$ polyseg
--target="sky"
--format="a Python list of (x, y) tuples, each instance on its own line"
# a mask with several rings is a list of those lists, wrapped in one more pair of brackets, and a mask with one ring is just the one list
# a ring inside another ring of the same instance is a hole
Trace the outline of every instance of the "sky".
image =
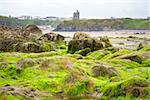
[(150, 16), (150, 0), (0, 0), (0, 15), (2, 15), (9, 16), (7, 15), (16, 16), (26, 15), (33, 16), (39, 16), (43, 17), (48, 16), (65, 17), (68, 18), (73, 16), (73, 12), (77, 10), (79, 10), (81, 19), (82, 18), (107, 18), (114, 17), (118, 18), (123, 17), (140, 18), (144, 18)]

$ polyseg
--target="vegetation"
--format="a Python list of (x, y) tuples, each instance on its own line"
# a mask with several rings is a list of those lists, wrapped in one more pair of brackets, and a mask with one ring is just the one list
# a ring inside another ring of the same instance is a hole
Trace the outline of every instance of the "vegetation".
[(84, 99), (89, 98), (94, 99), (102, 99), (106, 100), (111, 98), (115, 100), (134, 99), (138, 98), (141, 99), (148, 99), (150, 95), (149, 96), (149, 92), (150, 76), (149, 78), (150, 69), (149, 58), (140, 59), (140, 63), (135, 60), (130, 59), (126, 59), (129, 58), (136, 53), (137, 56), (143, 57), (142, 55), (150, 50), (150, 46), (145, 46), (141, 49), (136, 51), (123, 49), (115, 52), (108, 49), (104, 49), (92, 52), (88, 54), (80, 59), (78, 59), (79, 54), (67, 54), (67, 49), (63, 43), (63, 49), (58, 48), (54, 51), (39, 53), (21, 53), (11, 52), (13, 53), (5, 52), (1, 52), (0, 55), (0, 98), (8, 100), (25, 98), (28, 99), (38, 98), (45, 99), (43, 98), (63, 99), (61, 98), (68, 99)]
[[(48, 33), (43, 35), (40, 30), (36, 25), (30, 25), (21, 30), (15, 30), (11, 28), (5, 27), (0, 27), (1, 32), (0, 37), (0, 100), (11, 100), (38, 99), (43, 100), (52, 99), (56, 100), (63, 99), (99, 99), (106, 100), (110, 99), (115, 100), (124, 100), (141, 99), (148, 100), (150, 96), (149, 92), (150, 90), (150, 45), (137, 45), (137, 48), (130, 50), (119, 48), (115, 48), (111, 43), (107, 37), (93, 38), (82, 33), (76, 33), (73, 38), (68, 44), (64, 41), (65, 37), (55, 33)], [(23, 31), (28, 34), (17, 34)], [(33, 37), (34, 34), (34, 39), (29, 37)]]
[(81, 20), (73, 20), (61, 22), (57, 27), (56, 30), (59, 31), (97, 31), (110, 30), (114, 30), (129, 29), (129, 30), (132, 29), (150, 29), (150, 21), (145, 19), (136, 19), (126, 18), (122, 18), (120, 19), (97, 19)]
[(26, 19), (22, 20), (11, 17), (0, 16), (0, 25), (3, 25), (12, 27), (25, 26), (30, 24), (41, 25), (50, 25), (55, 28), (56, 26), (57, 28), (57, 26), (60, 22), (60, 20), (52, 21), (54, 20), (47, 20), (33, 19)]

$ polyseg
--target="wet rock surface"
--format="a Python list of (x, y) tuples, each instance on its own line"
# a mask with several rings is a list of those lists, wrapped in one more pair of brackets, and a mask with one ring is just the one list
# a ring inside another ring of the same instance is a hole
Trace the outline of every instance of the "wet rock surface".
[(39, 40), (46, 41), (63, 41), (64, 40), (64, 36), (54, 33), (47, 33), (43, 35), (39, 38)]
[[(22, 99), (31, 99), (29, 100), (33, 99), (31, 100), (36, 100), (40, 99), (40, 97), (42, 94), (40, 91), (32, 89), (26, 88), (15, 87), (13, 86), (7, 85), (0, 88), (0, 95), (12, 95), (18, 97), (16, 96), (20, 96), (24, 98)], [(7, 99), (5, 97), (1, 96), (1, 99)]]

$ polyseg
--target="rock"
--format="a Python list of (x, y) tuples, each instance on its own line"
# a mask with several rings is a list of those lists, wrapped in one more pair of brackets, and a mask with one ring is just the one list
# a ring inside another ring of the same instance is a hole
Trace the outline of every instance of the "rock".
[(0, 51), (8, 52), (12, 52), (14, 48), (14, 44), (18, 43), (19, 42), (24, 41), (23, 35), (22, 37), (19, 33), (20, 30), (19, 29), (15, 29), (7, 27), (1, 26), (0, 29)]
[(86, 38), (90, 38), (91, 36), (87, 34), (79, 32), (76, 32), (73, 37), (73, 39), (81, 39)]
[(80, 50), (74, 53), (78, 54), (82, 54), (80, 55), (85, 56), (92, 51), (91, 50), (90, 48), (87, 48)]
[(22, 59), (19, 61), (18, 62), (16, 68), (17, 71), (19, 71), (25, 68), (34, 66), (35, 65), (35, 61), (34, 61), (30, 58), (25, 58), (27, 59)]
[[(7, 35), (5, 37), (0, 37), (0, 51), (4, 51), (4, 52), (12, 52), (14, 50), (14, 44), (18, 43), (19, 42), (24, 40), (16, 36), (9, 37), (9, 36), (7, 37)], [(8, 34), (9, 35), (9, 34)], [(11, 35), (10, 36), (11, 36)]]
[(15, 51), (19, 52), (32, 53), (32, 52), (36, 53), (41, 52), (40, 49), (40, 44), (38, 44), (34, 42), (28, 42), (22, 43), (24, 42), (20, 42), (16, 44), (15, 47)]
[(101, 63), (102, 64), (99, 64), (95, 65), (92, 69), (92, 71), (94, 75), (94, 76), (98, 77), (99, 76), (109, 76), (107, 77), (117, 76), (117, 72), (114, 67), (110, 67)]
[(143, 58), (150, 59), (150, 51), (148, 51), (146, 52), (141, 55)]
[(106, 37), (100, 37), (100, 41), (103, 42), (103, 45), (105, 48), (110, 47), (112, 46), (108, 38), (109, 37), (104, 36)]
[(83, 59), (83, 56), (79, 54), (67, 54), (67, 56), (72, 57), (76, 59)]
[(19, 43), (15, 44), (14, 49), (14, 51), (19, 52), (32, 53), (47, 52), (54, 51), (55, 50), (54, 46), (50, 43), (45, 42), (43, 43), (44, 42), (40, 43), (32, 42), (28, 42), (22, 43), (24, 42), (17, 42)]
[(63, 41), (64, 40), (64, 36), (60, 35), (61, 34), (52, 33), (48, 33), (43, 35), (39, 38), (39, 40), (46, 41)]
[(42, 52), (48, 52), (56, 50), (55, 49), (55, 47), (51, 44), (53, 43), (43, 42), (45, 43), (41, 43), (40, 46), (39, 51)]
[[(3, 97), (4, 99), (4, 100), (9, 98), (6, 98), (7, 96), (12, 96), (17, 97), (14, 99), (18, 99), (17, 96), (18, 98), (18, 96), (23, 98), (23, 100), (26, 99), (35, 100), (39, 100), (40, 96), (43, 95), (43, 96), (46, 95), (44, 96), (48, 95), (45, 93), (41, 94), (38, 90), (35, 90), (27, 88), (23, 88), (10, 86), (2, 86), (4, 87), (0, 88), (0, 95), (1, 95), (5, 97)], [(6, 96), (3, 95), (8, 95)]]
[(0, 69), (6, 68), (8, 65), (8, 63), (6, 63), (2, 62), (1, 64), (0, 62)]
[(53, 78), (57, 76), (53, 74), (52, 74), (50, 74), (49, 73), (48, 78)]
[(147, 41), (142, 41), (144, 42), (140, 42), (137, 47), (137, 50), (139, 50), (143, 48), (144, 46), (148, 45)]
[(86, 48), (90, 48), (91, 50), (92, 51), (99, 50), (103, 48), (104, 48), (102, 42), (99, 40), (98, 40), (91, 38), (84, 38), (80, 40), (76, 40), (76, 39), (70, 41), (68, 45), (68, 53), (75, 53), (75, 52)]
[(26, 38), (32, 39), (32, 38), (36, 39), (42, 35), (42, 31), (35, 25), (27, 25), (26, 27), (22, 29), (22, 31), (21, 35), (25, 37)]
[(25, 49), (22, 51), (26, 52), (30, 52), (28, 53), (32, 52), (36, 53), (40, 52), (40, 45), (34, 42), (26, 42), (28, 43), (24, 43), (23, 47), (24, 46), (23, 48)]
[(129, 59), (130, 60), (141, 64), (143, 60), (143, 58), (142, 57), (136, 54), (132, 54), (128, 55), (125, 55), (118, 58), (125, 59)]
[(130, 78), (126, 80), (125, 80), (118, 84), (111, 85), (104, 87), (105, 89), (103, 92), (103, 96), (106, 96), (110, 98), (116, 96), (114, 97), (121, 96), (129, 96), (129, 95), (134, 97), (144, 99), (145, 96), (148, 96), (148, 89), (146, 89), (150, 86), (149, 83), (150, 85), (149, 81), (146, 80), (139, 77), (132, 77), (134, 78)]

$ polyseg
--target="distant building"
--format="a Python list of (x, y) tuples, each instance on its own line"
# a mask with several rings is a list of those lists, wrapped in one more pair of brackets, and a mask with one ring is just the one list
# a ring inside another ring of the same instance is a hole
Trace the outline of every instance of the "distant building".
[(77, 11), (73, 13), (73, 20), (79, 20), (80, 18), (80, 14), (78, 10)]
[(52, 16), (48, 16), (43, 19), (45, 20), (58, 20), (58, 17)]
[(21, 16), (17, 18), (23, 20), (28, 19), (32, 19), (32, 16)]

